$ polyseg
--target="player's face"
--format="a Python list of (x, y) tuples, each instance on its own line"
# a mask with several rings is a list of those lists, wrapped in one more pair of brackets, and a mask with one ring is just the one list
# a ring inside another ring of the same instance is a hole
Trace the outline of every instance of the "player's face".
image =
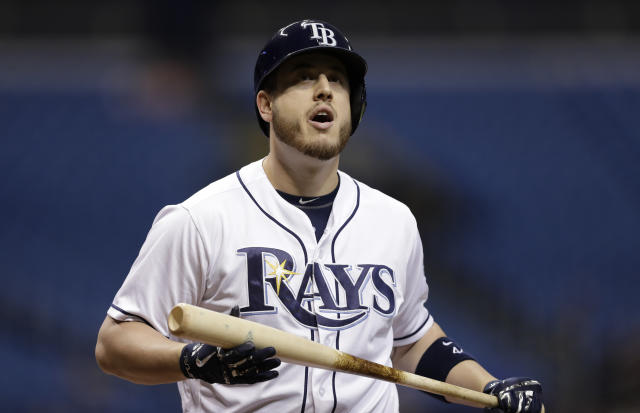
[(351, 128), (351, 118), (348, 77), (344, 65), (336, 58), (329, 55), (316, 53), (297, 56), (284, 63), (276, 75), (276, 90), (272, 104), (273, 114), (272, 123), (277, 139), (305, 154), (318, 159), (327, 160), (335, 157), (343, 150), (350, 136)]

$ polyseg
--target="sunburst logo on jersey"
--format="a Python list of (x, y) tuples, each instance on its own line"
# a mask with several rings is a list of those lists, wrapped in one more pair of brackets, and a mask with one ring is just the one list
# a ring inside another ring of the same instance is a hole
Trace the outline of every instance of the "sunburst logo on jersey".
[(266, 260), (266, 263), (270, 266), (273, 271), (267, 275), (274, 275), (276, 278), (276, 290), (278, 296), (280, 291), (280, 286), (283, 278), (286, 282), (289, 280), (288, 276), (299, 275), (299, 274), (284, 268), (287, 260), (286, 259), (282, 262), (277, 265), (272, 264), (269, 260)]

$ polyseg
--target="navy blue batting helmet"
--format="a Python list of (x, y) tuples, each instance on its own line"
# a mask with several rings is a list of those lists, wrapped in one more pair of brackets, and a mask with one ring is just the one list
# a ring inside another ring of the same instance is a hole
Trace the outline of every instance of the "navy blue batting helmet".
[[(353, 51), (349, 41), (336, 27), (326, 22), (315, 20), (302, 20), (290, 24), (278, 30), (261, 51), (256, 62), (254, 73), (254, 96), (263, 88), (265, 79), (279, 67), (283, 62), (292, 57), (306, 52), (319, 51), (332, 54), (341, 60), (347, 70), (350, 86), (351, 124), (351, 135), (355, 131), (364, 113), (366, 105), (366, 91), (364, 77), (367, 70), (366, 61), (359, 55)], [(262, 119), (256, 106), (256, 112), (259, 124), (265, 135), (269, 137), (269, 124)]]

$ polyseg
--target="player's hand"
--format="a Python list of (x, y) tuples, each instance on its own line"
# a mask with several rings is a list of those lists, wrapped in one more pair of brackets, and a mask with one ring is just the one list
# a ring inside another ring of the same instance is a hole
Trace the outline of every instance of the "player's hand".
[(252, 342), (248, 341), (240, 345), (229, 349), (225, 349), (201, 343), (192, 343), (185, 346), (182, 351), (180, 361), (180, 366), (184, 375), (189, 378), (196, 378), (212, 383), (235, 384), (251, 384), (270, 380), (278, 376), (278, 371), (272, 370), (281, 364), (280, 359), (274, 357), (276, 352), (273, 347), (256, 350)]
[(495, 413), (540, 413), (542, 409), (542, 388), (540, 382), (532, 379), (520, 377), (515, 377), (502, 380), (496, 380), (491, 382), (486, 385), (483, 391), (485, 393), (497, 396), (499, 403), (498, 407), (485, 409), (486, 412)]
[[(272, 370), (281, 364), (281, 360), (272, 356), (277, 352), (272, 346), (257, 351), (252, 342), (248, 341), (240, 345), (229, 349), (225, 349), (201, 343), (192, 343), (185, 346), (182, 351), (180, 361), (180, 366), (184, 375), (189, 378), (197, 378), (212, 383), (237, 384), (251, 384), (270, 380), (278, 376), (278, 371)], [(229, 313), (236, 318), (240, 316), (239, 306), (235, 305)]]

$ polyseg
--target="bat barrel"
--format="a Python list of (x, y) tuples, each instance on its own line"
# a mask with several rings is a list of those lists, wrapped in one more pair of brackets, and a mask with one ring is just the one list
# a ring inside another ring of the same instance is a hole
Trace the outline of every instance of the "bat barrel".
[(296, 335), (261, 324), (182, 303), (175, 306), (170, 313), (168, 323), (170, 332), (176, 336), (227, 348), (239, 345), (247, 341), (252, 341), (257, 348), (275, 347), (279, 358), (286, 362), (308, 366), (324, 368), (335, 363), (339, 356), (339, 351)]

